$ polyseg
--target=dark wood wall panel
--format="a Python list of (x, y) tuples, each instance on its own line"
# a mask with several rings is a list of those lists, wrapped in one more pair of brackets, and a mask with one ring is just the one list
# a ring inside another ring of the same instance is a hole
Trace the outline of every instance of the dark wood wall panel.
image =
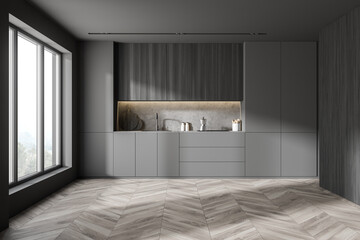
[(118, 84), (119, 88), (119, 100), (131, 100), (129, 99), (144, 100), (151, 99), (156, 100), (160, 100), (166, 97), (165, 92), (166, 87), (167, 89), (166, 82), (161, 81), (166, 78), (166, 46), (163, 44), (121, 44), (118, 48), (118, 59), (119, 65), (114, 67), (119, 67), (119, 79), (121, 79)]
[(117, 53), (119, 76), (115, 79), (116, 83), (115, 95), (120, 100), (221, 100), (242, 100), (243, 94), (243, 53), (242, 44), (150, 44), (128, 43), (130, 44), (119, 44)]
[(319, 135), (320, 185), (325, 188), (342, 196), (356, 203), (360, 204), (360, 94), (360, 8), (358, 8), (341, 18), (321, 31), (319, 43)]

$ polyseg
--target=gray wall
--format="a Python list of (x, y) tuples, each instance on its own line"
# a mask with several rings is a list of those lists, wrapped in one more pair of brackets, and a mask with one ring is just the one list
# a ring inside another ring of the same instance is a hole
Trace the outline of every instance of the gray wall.
[(8, 22), (6, 3), (9, 1), (0, 1), (0, 52), (2, 53), (0, 56), (0, 112), (1, 110), (0, 119), (0, 231), (8, 226), (8, 160), (7, 162), (8, 156), (8, 103), (8, 55), (3, 53), (5, 53), (8, 51), (8, 34), (6, 34), (8, 31), (7, 20)]
[[(72, 77), (73, 81), (72, 86), (73, 91), (72, 126), (73, 130), (72, 143), (78, 143), (77, 98), (77, 63), (78, 59), (77, 48), (77, 40), (67, 31), (38, 9), (24, 0), (13, 0), (11, 1), (1, 1), (0, 6), (0, 40), (1, 46), (0, 71), (0, 97), (1, 95), (0, 108), (1, 113), (0, 122), (0, 204), (0, 231), (8, 225), (8, 216), (12, 216), (16, 214), (60, 188), (69, 183), (77, 177), (77, 148), (73, 147), (72, 157), (74, 160), (72, 167), (69, 171), (65, 171), (45, 181), (40, 182), (26, 189), (13, 194), (8, 198), (8, 55), (6, 54), (8, 51), (8, 13), (10, 13), (19, 19), (58, 43), (60, 45), (72, 52)], [(8, 4), (8, 7), (3, 5)]]
[(319, 47), (319, 147), (320, 169), (320, 186), (340, 195), (360, 205), (360, 90), (360, 7), (352, 11), (348, 14), (325, 28), (320, 32)]

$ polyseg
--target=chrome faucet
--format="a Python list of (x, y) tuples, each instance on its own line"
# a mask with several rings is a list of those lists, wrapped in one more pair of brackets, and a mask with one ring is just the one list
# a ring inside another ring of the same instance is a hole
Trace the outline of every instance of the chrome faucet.
[(154, 130), (158, 131), (159, 130), (158, 121), (158, 113), (155, 113), (156, 125), (156, 129)]

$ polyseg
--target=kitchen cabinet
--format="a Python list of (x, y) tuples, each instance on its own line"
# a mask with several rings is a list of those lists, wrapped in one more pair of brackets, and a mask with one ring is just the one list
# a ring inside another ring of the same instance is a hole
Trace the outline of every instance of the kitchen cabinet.
[(116, 65), (118, 72), (117, 78), (115, 79), (117, 88), (116, 90), (117, 100), (165, 100), (167, 92), (166, 89), (166, 44), (159, 44), (151, 43), (153, 44), (137, 43), (130, 43), (128, 44), (117, 44), (116, 60)]
[(188, 132), (186, 133), (180, 133), (180, 147), (245, 147), (245, 133), (241, 132)]
[(190, 177), (204, 177), (208, 176), (213, 177), (223, 177), (225, 176), (229, 177), (244, 176), (244, 162), (221, 162), (223, 163), (217, 162), (181, 162), (180, 165), (180, 170), (181, 176)]
[(246, 176), (255, 176), (259, 177), (264, 176), (280, 176), (281, 161), (280, 144), (281, 144), (280, 137), (281, 139), (280, 133), (246, 133)]
[(244, 66), (245, 78), (245, 95), (246, 97), (244, 102), (246, 115), (245, 128), (246, 132), (280, 132), (280, 89), (281, 63), (280, 59), (281, 55), (280, 46), (280, 42), (252, 42), (250, 43), (244, 43), (244, 56), (245, 62)]
[(115, 132), (114, 135), (114, 176), (135, 176), (136, 156), (135, 148), (136, 146), (136, 137), (134, 132)]
[(316, 132), (317, 100), (317, 46), (315, 42), (286, 42), (281, 44), (281, 132)]
[(81, 132), (113, 132), (114, 127), (113, 122), (113, 103), (114, 99), (113, 94), (114, 70), (114, 43), (110, 42), (81, 42), (80, 46), (81, 60), (80, 68), (81, 89), (80, 96), (81, 105), (80, 118), (81, 122), (80, 127)]
[(191, 99), (196, 100), (200, 100), (202, 95), (200, 91), (201, 89), (200, 82), (196, 81), (196, 70), (197, 66), (196, 57), (196, 44), (167, 44), (167, 66), (166, 70), (167, 78), (163, 81), (167, 83), (165, 91), (166, 92), (166, 96), (164, 100), (187, 100)]
[(150, 176), (157, 176), (157, 133), (153, 132), (137, 132), (136, 135), (136, 176), (143, 176), (141, 177)]
[(179, 133), (171, 132), (159, 132), (158, 135), (158, 176), (179, 176)]
[(116, 65), (119, 70), (119, 74), (115, 80), (117, 82), (115, 91), (117, 100), (194, 100), (213, 101), (217, 100), (230, 101), (241, 101), (243, 98), (243, 51), (242, 44), (211, 44), (207, 43), (197, 44), (190, 43), (182, 44), (164, 44), (126, 43), (122, 44), (117, 44), (116, 51), (118, 61)]
[(282, 176), (299, 177), (313, 177), (317, 175), (317, 168), (316, 133), (282, 133), (281, 142), (282, 140), (281, 155), (281, 170)]
[(243, 100), (243, 48), (242, 44), (212, 44), (197, 44), (196, 65), (197, 66), (196, 73), (196, 83), (201, 86), (195, 86), (195, 88), (200, 94), (200, 100), (206, 100), (210, 101), (213, 100), (232, 101), (230, 100), (239, 101)]
[(245, 152), (244, 148), (232, 148), (228, 147), (224, 148), (218, 147), (214, 148), (216, 147), (207, 148), (203, 147), (201, 148), (181, 148), (180, 151), (180, 161), (197, 162), (230, 162), (245, 161)]
[(240, 132), (202, 132), (200, 133), (180, 133), (180, 176), (244, 176), (245, 172), (245, 134)]
[(81, 142), (80, 172), (82, 177), (96, 177), (113, 176), (114, 172), (113, 149), (113, 133), (84, 133), (80, 134)]

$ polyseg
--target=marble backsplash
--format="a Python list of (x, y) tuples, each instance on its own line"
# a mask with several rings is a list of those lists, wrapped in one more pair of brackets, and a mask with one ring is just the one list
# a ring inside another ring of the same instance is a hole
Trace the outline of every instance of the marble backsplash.
[(119, 130), (119, 116), (129, 109), (138, 116), (144, 123), (142, 130), (155, 130), (155, 113), (158, 113), (159, 119), (159, 127), (161, 130), (180, 131), (181, 122), (187, 122), (191, 123), (191, 130), (195, 131), (200, 129), (200, 119), (203, 117), (208, 120), (206, 126), (208, 130), (231, 130), (232, 126), (232, 120), (240, 118), (241, 102), (163, 102), (165, 101), (157, 102), (118, 101), (117, 110), (117, 120), (118, 122), (116, 130)]

